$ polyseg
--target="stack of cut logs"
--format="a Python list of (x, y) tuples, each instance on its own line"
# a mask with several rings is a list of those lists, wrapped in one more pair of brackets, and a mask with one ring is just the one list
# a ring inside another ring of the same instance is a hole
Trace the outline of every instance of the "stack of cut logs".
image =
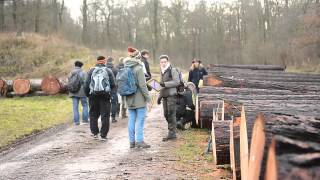
[(54, 95), (60, 93), (65, 93), (67, 89), (66, 88), (67, 81), (66, 78), (61, 78), (59, 79), (53, 76), (47, 76), (42, 79), (32, 79), (18, 78), (14, 80), (5, 80), (0, 78), (0, 97), (25, 96), (38, 95), (36, 96), (47, 95)]
[(208, 75), (204, 77), (203, 84), (196, 101), (196, 121), (200, 127), (212, 129), (212, 145), (214, 161), (216, 165), (230, 164), (233, 174), (233, 179), (252, 180), (262, 179), (273, 180), (289, 180), (294, 179), (303, 180), (320, 179), (320, 75), (292, 73), (284, 72), (284, 67), (271, 65), (209, 65), (208, 70)]

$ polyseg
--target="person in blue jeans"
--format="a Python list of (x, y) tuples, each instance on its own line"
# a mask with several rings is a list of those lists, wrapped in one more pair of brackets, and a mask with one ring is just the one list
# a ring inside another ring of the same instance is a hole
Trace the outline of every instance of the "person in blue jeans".
[(127, 106), (129, 112), (128, 123), (128, 128), (130, 148), (138, 147), (136, 148), (150, 148), (151, 146), (144, 141), (144, 126), (146, 115), (146, 105), (151, 99), (147, 88), (143, 64), (140, 60), (140, 53), (138, 50), (129, 47), (128, 50), (130, 56), (124, 60), (124, 66), (132, 68), (133, 74), (134, 74), (138, 90), (132, 95), (125, 97)]
[(73, 102), (73, 106), (74, 122), (75, 125), (80, 125), (80, 120), (79, 122), (80, 117), (79, 112), (79, 101), (81, 102), (82, 108), (83, 109), (82, 114), (82, 122), (85, 124), (89, 123), (88, 122), (88, 103), (87, 98), (84, 91), (84, 83), (86, 78), (86, 74), (82, 68), (83, 64), (81, 61), (77, 61), (73, 64), (75, 65), (74, 69), (70, 72), (69, 77), (73, 74), (77, 72), (79, 76), (81, 81), (81, 86), (78, 92), (74, 92), (74, 93), (69, 92), (69, 97), (71, 97)]

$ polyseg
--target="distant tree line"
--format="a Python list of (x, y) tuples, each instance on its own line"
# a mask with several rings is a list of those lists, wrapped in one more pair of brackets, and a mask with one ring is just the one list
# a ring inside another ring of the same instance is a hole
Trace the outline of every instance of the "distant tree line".
[(320, 60), (320, 5), (319, 0), (239, 0), (232, 3), (223, 3), (219, 2), (209, 3), (203, 0), (195, 4), (185, 0), (171, 0), (169, 4), (158, 0), (117, 1), (113, 0), (82, 0), (82, 17), (77, 21), (72, 20), (64, 4), (64, 0), (0, 0), (0, 31), (34, 32), (47, 35), (58, 34), (74, 42), (96, 49), (105, 49), (109, 51), (125, 49), (129, 44), (140, 49), (144, 48), (149, 49), (155, 60), (162, 53), (169, 54), (174, 62), (188, 66), (193, 58), (199, 58), (205, 63), (224, 63), (237, 64), (248, 63), (293, 65), (298, 66), (305, 64), (318, 64)]

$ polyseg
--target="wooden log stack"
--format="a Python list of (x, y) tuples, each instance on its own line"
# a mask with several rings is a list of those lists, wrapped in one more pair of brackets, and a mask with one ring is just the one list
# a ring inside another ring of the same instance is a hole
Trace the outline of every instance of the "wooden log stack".
[[(284, 72), (285, 68), (279, 66), (257, 65), (211, 65), (207, 68), (209, 75), (204, 77), (204, 86), (200, 88), (200, 92), (197, 98), (196, 117), (198, 123), (204, 128), (212, 129), (212, 137), (216, 138), (213, 155), (216, 160), (214, 164), (231, 164), (231, 168), (233, 173), (233, 179), (242, 179), (249, 180), (266, 179), (270, 180), (283, 179), (299, 179), (303, 180), (312, 179), (320, 179), (320, 83), (320, 74), (306, 74), (292, 73)], [(213, 111), (217, 108), (215, 101), (223, 101), (225, 105), (223, 113), (227, 120), (217, 122)], [(230, 124), (228, 128), (226, 124)], [(229, 138), (229, 142), (225, 140)], [(229, 156), (225, 156), (226, 152)]]
[(42, 79), (33, 79), (19, 78), (12, 80), (10, 80), (0, 79), (0, 97), (11, 97), (18, 96), (22, 97), (27, 96), (35, 96), (54, 95), (60, 93), (67, 93), (67, 78), (57, 78), (54, 76), (47, 76)]

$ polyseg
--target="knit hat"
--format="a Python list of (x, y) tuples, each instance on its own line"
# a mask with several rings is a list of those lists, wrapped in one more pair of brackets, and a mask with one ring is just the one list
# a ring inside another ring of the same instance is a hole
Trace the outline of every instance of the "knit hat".
[(169, 62), (169, 56), (167, 55), (161, 55), (159, 58), (159, 60), (164, 58), (168, 60)]
[(131, 54), (130, 56), (134, 58), (138, 58), (138, 60), (141, 56), (140, 52), (136, 49), (132, 47), (128, 47), (128, 52), (132, 53)]

